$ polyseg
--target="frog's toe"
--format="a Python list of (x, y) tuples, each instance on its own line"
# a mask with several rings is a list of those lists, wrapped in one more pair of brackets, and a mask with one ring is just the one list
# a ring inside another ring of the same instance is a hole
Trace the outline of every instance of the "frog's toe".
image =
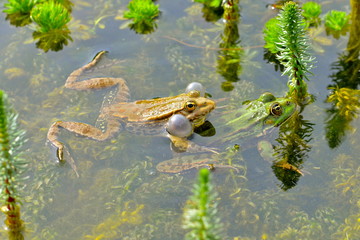
[[(63, 163), (67, 162), (69, 163), (71, 167), (74, 171), (77, 177), (79, 177), (79, 176), (76, 165), (74, 160), (71, 156), (68, 150), (64, 149), (64, 146), (59, 146), (57, 149), (57, 157), (59, 161), (59, 162), (63, 164)], [(67, 161), (65, 161), (64, 154), (65, 152), (66, 158), (67, 159), (69, 160)]]
[(62, 147), (58, 147), (57, 150), (57, 157), (59, 161), (60, 162), (64, 162), (64, 148)]

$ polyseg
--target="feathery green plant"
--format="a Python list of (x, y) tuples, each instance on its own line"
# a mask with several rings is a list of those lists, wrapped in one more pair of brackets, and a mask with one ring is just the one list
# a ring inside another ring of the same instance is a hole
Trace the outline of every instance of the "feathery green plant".
[(328, 88), (334, 91), (328, 96), (327, 101), (333, 104), (331, 109), (327, 110), (328, 116), (326, 123), (326, 138), (328, 141), (330, 147), (334, 148), (340, 145), (345, 135), (347, 130), (352, 130), (351, 122), (358, 117), (360, 106), (360, 90), (356, 89), (347, 88), (345, 87), (341, 88), (337, 87), (330, 87)]
[(6, 9), (2, 11), (8, 14), (22, 13), (23, 14), (30, 14), (30, 13), (32, 9), (39, 0), (20, 0), (22, 1), (16, 0), (8, 0), (8, 3), (5, 3), (4, 5)]
[(265, 45), (264, 48), (267, 48), (270, 52), (274, 54), (278, 53), (278, 49), (277, 45), (276, 45), (279, 38), (279, 34), (281, 31), (281, 29), (279, 25), (279, 20), (276, 18), (271, 18), (270, 20), (265, 23), (264, 34)]
[(70, 1), (72, 0), (52, 0), (56, 3), (59, 3), (60, 4), (70, 12), (72, 11), (72, 7), (74, 4)]
[(221, 239), (219, 235), (220, 235), (221, 228), (220, 219), (216, 217), (217, 209), (217, 205), (215, 201), (216, 195), (213, 191), (213, 187), (210, 181), (210, 174), (208, 169), (204, 168), (199, 171), (198, 183), (194, 185), (193, 194), (187, 203), (184, 209), (183, 218), (183, 228), (191, 230), (187, 233), (185, 237), (186, 239), (201, 240), (212, 240)]
[(70, 35), (70, 31), (67, 26), (67, 23), (71, 20), (71, 16), (68, 8), (72, 7), (65, 1), (56, 1), (52, 0), (35, 6), (31, 12), (31, 18), (37, 25), (37, 31), (33, 32), (34, 39), (40, 39), (36, 44), (37, 47), (42, 49), (46, 52), (49, 50), (58, 51), (62, 49), (64, 45), (67, 45), (69, 40), (72, 41), (72, 39)]
[(321, 5), (315, 2), (311, 2), (311, 1), (303, 4), (302, 7), (303, 10), (302, 15), (304, 18), (308, 26), (317, 26), (319, 25), (321, 21), (320, 17), (319, 17), (322, 11), (321, 6)]
[(278, 142), (274, 146), (274, 154), (275, 160), (273, 163), (272, 168), (276, 177), (282, 182), (281, 189), (285, 191), (294, 187), (297, 183), (302, 174), (301, 170), (300, 170), (307, 157), (308, 153), (311, 149), (311, 145), (308, 144), (312, 140), (311, 136), (313, 131), (313, 126), (314, 124), (307, 120), (304, 120), (302, 115), (297, 112), (295, 112), (292, 117), (279, 127), (279, 135), (276, 141)]
[(350, 24), (349, 25), (350, 16), (345, 12), (334, 10), (332, 10), (326, 14), (324, 19), (325, 23), (326, 32), (328, 35), (332, 35), (335, 39), (339, 39), (341, 35), (346, 35), (347, 31), (349, 30)]
[(349, 26), (349, 22), (350, 16), (345, 12), (334, 10), (332, 10), (325, 15), (325, 26), (330, 29), (336, 31), (342, 31), (345, 27)]
[(40, 0), (20, 0), (22, 1), (16, 0), (8, 0), (8, 2), (4, 4), (5, 8), (6, 9), (2, 11), (6, 13), (7, 13), (6, 18), (6, 20), (9, 20), (12, 25), (19, 26), (23, 26), (27, 25), (31, 23), (30, 14), (30, 13), (32, 9), (39, 1)]
[(220, 6), (222, 4), (222, 0), (194, 0), (194, 2), (196, 2), (204, 4), (208, 6), (216, 8)]
[(69, 11), (61, 4), (54, 1), (48, 1), (50, 2), (45, 2), (41, 4), (36, 5), (31, 12), (31, 19), (39, 26), (37, 30), (42, 33), (47, 33), (52, 30), (59, 29), (63, 29), (66, 25), (71, 19)]
[(224, 1), (222, 6), (224, 11), (223, 15), (224, 23), (224, 29), (222, 34), (220, 35), (221, 41), (219, 44), (220, 51), (218, 52), (219, 54), (217, 61), (217, 72), (223, 77), (225, 81), (221, 85), (222, 91), (232, 91), (234, 88), (233, 82), (236, 82), (240, 80), (240, 75), (242, 71), (242, 67), (241, 63), (243, 55), (243, 51), (240, 45), (240, 37), (238, 25), (240, 20), (239, 5), (239, 0), (234, 0), (232, 1)]
[(203, 17), (206, 21), (211, 22), (215, 22), (219, 20), (223, 15), (224, 11), (224, 9), (222, 5), (222, 0), (194, 0), (194, 2), (202, 3), (203, 5), (202, 9)]
[(20, 149), (25, 141), (24, 138), (24, 131), (20, 130), (17, 125), (17, 116), (8, 105), (6, 96), (0, 89), (0, 144), (1, 148), (0, 155), (0, 191), (1, 211), (7, 215), (7, 219), (5, 222), (11, 231), (19, 231), (22, 227), (22, 222), (20, 218), (19, 197), (18, 191), (19, 187), (20, 176), (25, 167), (25, 162), (22, 158)]
[(288, 75), (290, 80), (288, 84), (289, 88), (288, 96), (290, 96), (299, 103), (304, 101), (309, 94), (307, 92), (307, 85), (304, 79), (308, 80), (307, 74), (311, 73), (310, 70), (313, 66), (312, 63), (314, 59), (307, 51), (309, 46), (306, 34), (304, 20), (301, 14), (301, 11), (297, 4), (293, 2), (287, 2), (277, 18), (278, 24), (267, 25), (268, 27), (279, 25), (274, 29), (269, 28), (263, 32), (268, 34), (272, 31), (280, 31), (276, 34), (272, 32), (272, 36), (264, 38), (274, 42), (266, 44), (270, 46), (274, 45), (277, 50), (277, 58), (285, 68), (283, 75)]
[(129, 11), (124, 12), (124, 18), (131, 19), (133, 20), (132, 24), (130, 24), (130, 28), (135, 30), (138, 33), (145, 34), (153, 32), (157, 25), (154, 20), (155, 20), (155, 18), (159, 16), (160, 12), (158, 8), (158, 5), (155, 5), (152, 0), (133, 0), (129, 2), (128, 7)]

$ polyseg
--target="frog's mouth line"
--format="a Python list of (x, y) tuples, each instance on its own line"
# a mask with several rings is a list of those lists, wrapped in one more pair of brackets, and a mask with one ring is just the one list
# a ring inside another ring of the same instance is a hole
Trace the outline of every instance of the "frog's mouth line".
[(206, 117), (208, 113), (204, 113), (202, 114), (201, 114), (194, 116), (195, 118), (196, 119), (192, 120), (191, 119), (193, 126), (198, 127), (202, 125), (206, 120)]

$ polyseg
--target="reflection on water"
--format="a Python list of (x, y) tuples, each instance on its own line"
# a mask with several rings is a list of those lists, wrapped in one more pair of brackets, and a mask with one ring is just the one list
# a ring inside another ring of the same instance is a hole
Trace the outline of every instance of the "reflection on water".
[(303, 119), (301, 113), (297, 112), (281, 126), (279, 132), (279, 137), (275, 140), (279, 143), (274, 146), (274, 152), (275, 160), (272, 166), (275, 175), (282, 183), (281, 189), (286, 190), (293, 188), (297, 183), (299, 179), (303, 174), (301, 171), (302, 166), (308, 156), (307, 155), (311, 148), (309, 143), (312, 139), (313, 123)]
[(157, 27), (156, 18), (160, 15), (159, 6), (154, 4), (152, 0), (131, 0), (128, 4), (128, 11), (124, 12), (124, 18), (132, 19), (132, 23), (129, 24), (129, 28), (133, 30), (139, 34), (149, 34), (155, 31)]
[(219, 48), (223, 49), (218, 52), (217, 71), (225, 80), (221, 85), (222, 89), (225, 91), (231, 91), (234, 87), (232, 83), (240, 80), (239, 76), (241, 73), (242, 68), (241, 65), (241, 59), (242, 51), (240, 47), (240, 36), (238, 26), (240, 23), (240, 16), (239, 1), (235, 0), (230, 0), (225, 2), (223, 6), (224, 10), (223, 17), (224, 24), (224, 28), (223, 32), (220, 36), (221, 40)]
[(338, 61), (334, 63), (332, 68), (335, 72), (331, 76), (333, 83), (327, 87), (333, 91), (326, 100), (332, 104), (330, 108), (326, 110), (327, 114), (326, 125), (326, 137), (328, 141), (329, 147), (334, 148), (338, 147), (342, 142), (347, 132), (354, 129), (350, 124), (355, 119), (358, 117), (358, 111), (360, 107), (360, 90), (358, 90), (360, 82), (360, 62), (359, 58), (360, 44), (360, 4), (356, 1), (351, 1), (352, 5), (350, 35), (346, 51), (340, 55)]
[(21, 1), (13, 0), (4, 5), (7, 9), (3, 11), (7, 13), (6, 19), (13, 25), (23, 27), (33, 22), (37, 23), (36, 30), (32, 33), (34, 40), (39, 40), (36, 43), (36, 47), (42, 49), (46, 52), (50, 50), (55, 51), (59, 51), (63, 49), (63, 46), (67, 45), (69, 41), (72, 41), (70, 34), (71, 33), (66, 24), (71, 20), (71, 13), (73, 4), (71, 1), (67, 0), (59, 2), (51, 1), (40, 2), (33, 0), (27, 0)]

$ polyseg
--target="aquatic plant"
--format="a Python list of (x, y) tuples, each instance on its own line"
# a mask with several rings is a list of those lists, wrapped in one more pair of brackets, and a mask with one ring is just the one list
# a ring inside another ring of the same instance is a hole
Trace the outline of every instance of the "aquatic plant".
[(9, 20), (11, 25), (20, 26), (24, 26), (31, 23), (30, 14), (30, 13), (32, 9), (39, 1), (40, 0), (8, 0), (8, 2), (4, 4), (5, 8), (6, 9), (2, 11), (6, 13), (7, 13), (6, 18), (6, 20)]
[(68, 45), (68, 41), (72, 41), (72, 38), (70, 36), (70, 31), (67, 27), (67, 23), (71, 20), (70, 12), (61, 4), (57, 2), (53, 1), (49, 1), (41, 4), (36, 5), (31, 12), (31, 18), (37, 25), (37, 31), (33, 32), (34, 39), (40, 39), (36, 44), (37, 47), (42, 49), (46, 52), (49, 50), (58, 51), (62, 49), (64, 45)]
[(320, 17), (319, 17), (322, 11), (321, 6), (321, 5), (315, 2), (311, 2), (311, 1), (303, 4), (302, 7), (303, 10), (302, 15), (303, 16), (305, 21), (308, 26), (317, 26), (319, 25), (321, 21)]
[(45, 2), (41, 4), (36, 5), (31, 12), (31, 18), (34, 22), (38, 24), (37, 31), (43, 33), (47, 33), (53, 30), (57, 29), (57, 30), (65, 28), (67, 23), (71, 20), (70, 12), (61, 4), (54, 1), (48, 1), (50, 2)]
[(40, 0), (8, 0), (8, 2), (4, 4), (4, 5), (6, 9), (2, 11), (8, 14), (14, 14), (16, 13), (27, 14), (29, 15), (32, 9), (39, 1)]
[(329, 173), (333, 176), (332, 185), (331, 187), (337, 196), (339, 196), (338, 200), (347, 204), (345, 212), (347, 213), (341, 224), (338, 223), (336, 232), (333, 235), (333, 239), (360, 239), (360, 209), (359, 200), (360, 188), (358, 187), (360, 183), (360, 178), (358, 177), (360, 173), (360, 169), (357, 155), (358, 153), (357, 142), (354, 142), (353, 148), (350, 150), (356, 150), (352, 153), (340, 154), (334, 159), (336, 168), (335, 166)]
[(325, 25), (328, 29), (336, 31), (341, 31), (346, 27), (349, 25), (349, 21), (350, 17), (346, 12), (334, 10), (332, 10), (326, 14), (325, 17)]
[(216, 8), (220, 6), (223, 1), (221, 0), (194, 0), (194, 2), (202, 3), (208, 6)]
[(307, 85), (304, 79), (308, 80), (307, 75), (311, 73), (310, 71), (313, 66), (314, 57), (311, 56), (307, 51), (309, 47), (307, 35), (306, 37), (304, 20), (301, 14), (301, 11), (297, 4), (293, 2), (287, 2), (283, 9), (277, 17), (278, 27), (270, 29), (276, 25), (273, 23), (268, 26), (266, 33), (273, 31), (279, 31), (277, 34), (273, 33), (272, 36), (265, 37), (265, 39), (273, 41), (266, 46), (275, 46), (277, 50), (277, 58), (284, 67), (285, 69), (282, 75), (288, 75), (290, 79), (288, 83), (289, 90), (288, 95), (289, 96), (299, 103), (304, 101), (309, 95), (307, 91)]
[(72, 0), (53, 0), (54, 2), (60, 4), (70, 12), (72, 11), (72, 7), (74, 4), (70, 1)]
[(222, 41), (220, 42), (219, 47), (223, 50), (220, 50), (217, 62), (217, 71), (226, 81), (222, 83), (221, 87), (225, 91), (230, 91), (234, 89), (233, 82), (240, 80), (239, 76), (242, 70), (241, 61), (243, 50), (239, 47), (240, 41), (240, 36), (238, 28), (240, 17), (239, 11), (238, 0), (233, 1), (225, 1), (223, 5), (224, 11), (223, 17), (225, 21), (224, 31), (220, 36)]
[(194, 2), (202, 3), (203, 5), (202, 11), (204, 19), (209, 22), (215, 22), (220, 19), (223, 15), (224, 11), (222, 4), (222, 0), (194, 0)]
[(281, 31), (281, 29), (279, 25), (279, 20), (276, 18), (271, 18), (270, 20), (265, 23), (265, 26), (263, 31), (265, 44), (264, 48), (268, 49), (271, 53), (276, 54), (278, 51), (277, 42), (279, 38), (279, 34)]
[(326, 138), (328, 141), (330, 147), (333, 148), (337, 147), (342, 141), (343, 137), (345, 136), (345, 132), (353, 129), (350, 125), (351, 121), (358, 117), (360, 106), (360, 90), (347, 88), (330, 87), (328, 88), (333, 90), (332, 94), (327, 98), (327, 102), (329, 102), (333, 105), (331, 109), (327, 110), (328, 116), (326, 123)]
[(38, 40), (38, 42), (36, 42), (36, 47), (44, 50), (44, 52), (48, 52), (50, 50), (54, 51), (58, 51), (63, 49), (64, 48), (62, 47), (67, 45), (69, 41), (73, 41), (70, 35), (71, 31), (66, 28), (58, 30), (53, 30), (47, 33), (43, 33), (38, 31), (33, 31), (33, 36), (34, 40)]
[(279, 137), (275, 140), (279, 143), (274, 146), (274, 154), (275, 160), (272, 166), (273, 171), (276, 177), (282, 182), (281, 189), (286, 190), (290, 189), (295, 186), (302, 175), (301, 169), (309, 151), (312, 149), (309, 143), (312, 140), (311, 135), (313, 131), (313, 123), (303, 119), (302, 115), (297, 112), (280, 127), (279, 132)]
[(360, 3), (357, 1), (351, 1), (352, 5), (350, 33), (349, 39), (345, 53), (340, 54), (338, 61), (332, 64), (332, 68), (335, 72), (330, 76), (333, 80), (334, 83), (327, 88), (332, 90), (332, 92), (328, 97), (327, 102), (331, 102), (332, 106), (327, 110), (326, 129), (326, 138), (330, 147), (334, 148), (340, 145), (344, 138), (347, 132), (353, 130), (352, 126), (350, 124), (353, 119), (357, 118), (359, 105), (359, 93), (357, 89), (359, 84), (360, 76), (360, 59), (359, 61), (360, 43), (359, 39), (360, 33)]
[(326, 32), (328, 35), (332, 35), (335, 39), (339, 39), (341, 35), (346, 35), (346, 34), (349, 29), (350, 23), (349, 25), (350, 16), (345, 12), (334, 10), (332, 10), (326, 14), (324, 19), (325, 21), (325, 26)]
[(7, 97), (4, 92), (0, 89), (0, 144), (1, 148), (0, 155), (0, 192), (1, 210), (7, 217), (5, 222), (11, 233), (18, 233), (22, 230), (23, 224), (20, 218), (20, 209), (19, 205), (20, 201), (18, 192), (20, 187), (19, 183), (21, 180), (20, 176), (25, 167), (25, 162), (22, 158), (20, 149), (24, 142), (24, 131), (20, 130), (17, 125), (17, 116), (9, 106), (7, 101)]
[(213, 191), (213, 187), (210, 181), (210, 174), (209, 170), (204, 168), (199, 171), (198, 183), (195, 184), (193, 190), (193, 194), (187, 202), (183, 214), (183, 228), (191, 230), (189, 231), (184, 238), (189, 239), (200, 240), (221, 239), (220, 234), (221, 228), (220, 219), (216, 217), (217, 209), (217, 205), (215, 201), (216, 195)]
[(195, 0), (195, 2), (203, 3), (202, 11), (204, 19), (209, 22), (215, 22), (219, 20), (223, 15), (224, 11), (223, 7), (221, 5), (222, 1), (218, 0), (211, 1), (201, 0)]
[[(130, 201), (123, 203), (124, 207), (120, 210), (117, 210), (102, 222), (91, 229), (92, 235), (86, 235), (82, 238), (85, 239), (116, 239), (117, 237), (125, 235), (123, 225), (132, 226), (141, 224), (143, 220), (142, 219), (141, 212), (144, 207), (143, 203), (139, 205)], [(129, 229), (129, 227), (125, 228), (125, 229)], [(132, 227), (130, 229), (134, 229)]]
[(329, 89), (333, 89), (333, 93), (328, 97), (327, 102), (330, 102), (334, 104), (339, 111), (339, 114), (343, 116), (346, 120), (350, 121), (358, 117), (358, 112), (360, 108), (360, 90), (347, 88), (340, 88), (330, 87)]
[(155, 18), (159, 16), (160, 12), (158, 8), (158, 5), (155, 5), (152, 0), (134, 0), (130, 1), (127, 7), (128, 7), (129, 11), (124, 12), (124, 18), (131, 19), (134, 21), (129, 25), (131, 29), (135, 30), (137, 33), (144, 34), (150, 33), (154, 31), (157, 26), (156, 21), (155, 23)]
[(326, 111), (328, 115), (326, 121), (326, 138), (330, 147), (334, 148), (340, 145), (346, 134), (346, 132), (353, 129), (350, 124), (353, 119), (357, 118), (359, 105), (359, 95), (358, 88), (360, 77), (360, 59), (359, 61), (360, 43), (359, 39), (360, 33), (360, 5), (359, 1), (351, 1), (352, 9), (350, 14), (351, 18), (350, 35), (346, 51), (339, 56), (338, 61), (332, 64), (332, 69), (334, 72), (330, 77), (332, 78), (333, 84), (328, 87), (328, 89), (333, 90), (326, 101), (332, 103), (330, 108)]

